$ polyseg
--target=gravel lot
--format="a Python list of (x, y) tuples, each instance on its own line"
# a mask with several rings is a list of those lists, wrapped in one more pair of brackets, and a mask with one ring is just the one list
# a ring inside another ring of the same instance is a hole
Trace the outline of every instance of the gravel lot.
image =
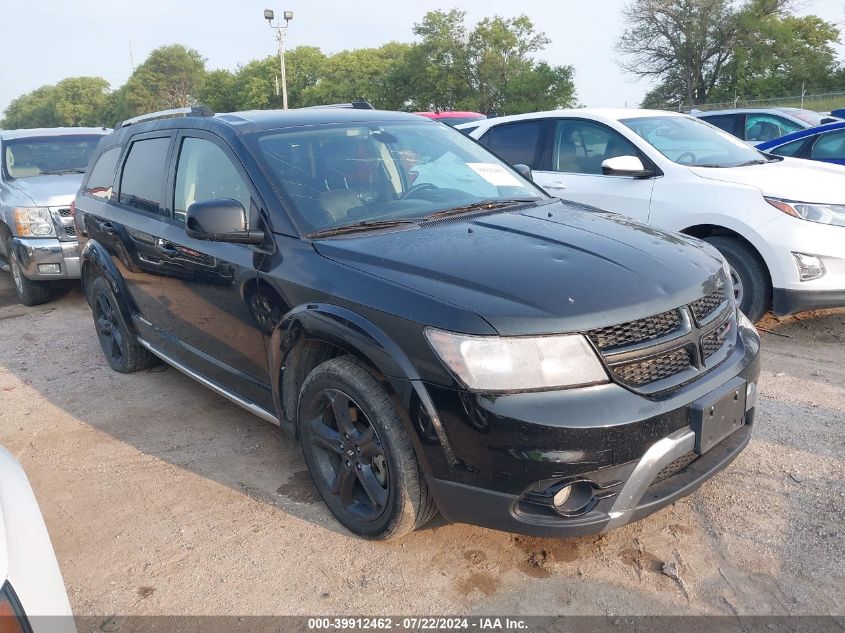
[[(100, 352), (88, 307), (75, 285), (54, 302), (30, 309), (16, 304), (8, 275), (0, 273), (0, 441), (23, 462), (49, 528), (75, 613), (107, 617), (113, 614), (522, 614), (844, 614), (845, 589), (845, 310), (821, 312), (764, 324), (764, 361), (757, 427), (750, 447), (724, 472), (693, 495), (640, 522), (604, 536), (565, 540), (527, 538), (438, 520), (398, 543), (370, 543), (351, 537), (331, 518), (310, 482), (299, 448), (277, 428), (256, 418), (168, 367), (126, 376), (110, 371)], [(661, 573), (663, 563), (676, 563), (679, 579)]]

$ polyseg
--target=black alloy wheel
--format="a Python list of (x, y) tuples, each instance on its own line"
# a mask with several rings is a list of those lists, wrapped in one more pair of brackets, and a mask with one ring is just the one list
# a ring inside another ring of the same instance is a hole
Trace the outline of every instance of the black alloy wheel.
[(389, 473), (383, 447), (375, 429), (361, 407), (349, 395), (338, 389), (328, 388), (319, 392), (312, 402), (307, 422), (310, 447), (317, 468), (327, 488), (335, 498), (338, 505), (345, 509), (349, 514), (362, 521), (374, 521), (384, 514), (389, 498)]

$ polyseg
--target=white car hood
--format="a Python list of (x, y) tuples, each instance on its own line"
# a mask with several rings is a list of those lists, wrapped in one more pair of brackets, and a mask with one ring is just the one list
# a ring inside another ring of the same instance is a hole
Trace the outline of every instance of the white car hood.
[(806, 160), (785, 158), (781, 161), (742, 167), (720, 168), (691, 167), (689, 171), (703, 178), (746, 185), (758, 188), (765, 195), (794, 201), (833, 204), (845, 204), (845, 167)]

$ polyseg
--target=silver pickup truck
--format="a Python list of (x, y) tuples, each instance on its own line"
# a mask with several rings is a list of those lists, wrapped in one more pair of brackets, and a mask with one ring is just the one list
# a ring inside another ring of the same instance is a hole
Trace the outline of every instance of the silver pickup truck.
[(19, 301), (27, 305), (36, 305), (50, 300), (54, 281), (79, 278), (79, 252), (71, 206), (90, 157), (101, 137), (111, 131), (104, 128), (79, 128), (10, 129), (0, 132), (0, 250), (0, 267), (11, 271)]

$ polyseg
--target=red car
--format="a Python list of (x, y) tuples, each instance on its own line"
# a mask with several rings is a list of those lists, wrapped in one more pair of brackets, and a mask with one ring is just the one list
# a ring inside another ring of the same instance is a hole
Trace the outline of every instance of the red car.
[(486, 115), (477, 112), (457, 111), (437, 111), (433, 112), (416, 112), (416, 114), (440, 121), (452, 126), (479, 120), (486, 119)]

